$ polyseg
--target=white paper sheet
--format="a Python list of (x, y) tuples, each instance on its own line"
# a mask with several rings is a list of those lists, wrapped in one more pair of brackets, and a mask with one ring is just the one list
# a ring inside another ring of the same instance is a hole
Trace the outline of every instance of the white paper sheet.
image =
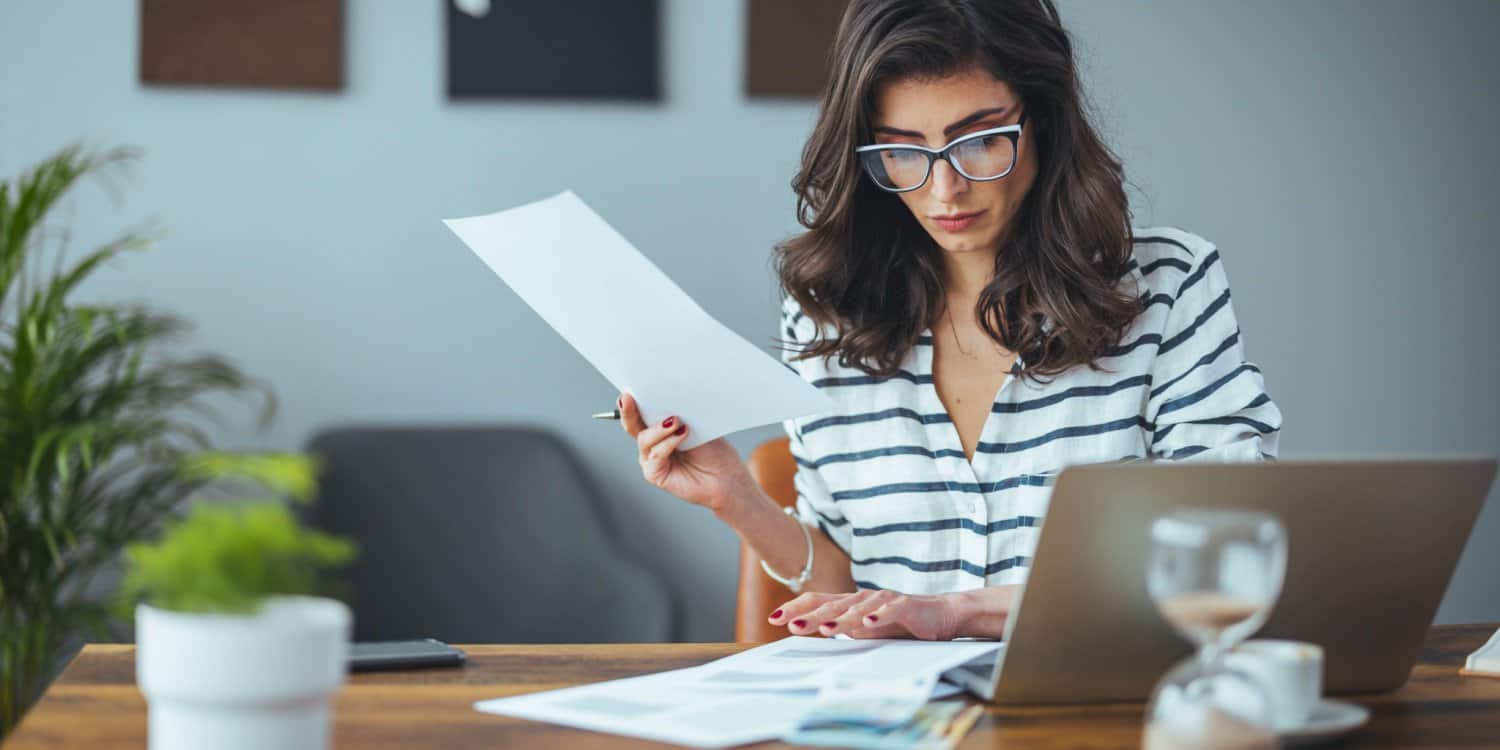
[[(686, 450), (726, 434), (791, 418), (832, 411), (831, 400), (776, 359), (718, 322), (570, 190), (551, 198), (489, 215), (447, 220), (443, 222), (532, 308), (618, 389), (635, 395), (647, 425), (677, 414), (691, 429), (680, 448)], [(580, 405), (580, 415), (611, 408), (612, 398), (600, 404)]]
[(803, 692), (770, 692), (750, 694), (725, 692), (705, 694), (692, 688), (694, 668), (474, 703), (474, 707), (482, 712), (523, 718), (591, 730), (697, 747), (725, 747), (768, 740), (791, 732), (811, 705), (812, 694)]
[[(697, 747), (723, 747), (767, 740), (789, 734), (813, 705), (815, 693), (825, 682), (841, 675), (883, 677), (934, 675), (1001, 647), (998, 641), (925, 642), (901, 640), (840, 640), (793, 636), (696, 667), (474, 703), (478, 711)], [(959, 689), (941, 682), (931, 697), (934, 701), (958, 693)]]
[(998, 641), (922, 641), (891, 639), (863, 639), (837, 640), (825, 638), (792, 636), (702, 666), (682, 678), (696, 680), (700, 688), (716, 690), (816, 690), (832, 677), (852, 675), (886, 679), (931, 674), (937, 675), (1000, 649), (1004, 645)]

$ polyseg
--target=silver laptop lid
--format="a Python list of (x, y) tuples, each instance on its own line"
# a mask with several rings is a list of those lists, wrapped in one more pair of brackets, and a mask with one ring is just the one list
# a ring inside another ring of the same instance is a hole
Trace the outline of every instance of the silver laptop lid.
[(1056, 483), (1025, 590), (1005, 629), (1008, 647), (996, 663), (998, 682), (971, 679), (968, 687), (983, 698), (1019, 703), (1141, 700), (1170, 665), (1190, 653), (1190, 646), (1161, 620), (1145, 589), (1149, 523), (1157, 516), (1178, 506), (1259, 508), (1279, 515), (1289, 534), (1287, 580), (1270, 622), (1254, 637), (1282, 637), (1317, 642), (1325, 647), (1325, 683), (1329, 692), (1370, 692), (1394, 689), (1406, 680), (1496, 472), (1495, 459), (1412, 460), (1253, 463), (1249, 464), (1151, 464), (1079, 466), (1064, 470)]

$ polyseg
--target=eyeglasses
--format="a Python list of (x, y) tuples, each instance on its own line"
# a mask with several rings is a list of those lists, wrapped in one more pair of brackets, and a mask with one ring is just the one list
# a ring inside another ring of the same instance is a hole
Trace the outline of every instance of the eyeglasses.
[(929, 178), (934, 160), (942, 157), (961, 175), (970, 181), (993, 181), (1007, 176), (1014, 167), (1018, 150), (1018, 141), (1027, 115), (1024, 110), (1016, 124), (984, 130), (965, 135), (936, 150), (917, 145), (903, 144), (882, 144), (857, 147), (855, 151), (865, 171), (877, 186), (889, 192), (907, 192), (922, 187)]

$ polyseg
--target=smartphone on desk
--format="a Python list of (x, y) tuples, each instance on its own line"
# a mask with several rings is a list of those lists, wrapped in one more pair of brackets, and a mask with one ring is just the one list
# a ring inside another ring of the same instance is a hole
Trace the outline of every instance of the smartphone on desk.
[(353, 672), (463, 666), (466, 656), (463, 651), (435, 639), (353, 642), (350, 647), (349, 670)]

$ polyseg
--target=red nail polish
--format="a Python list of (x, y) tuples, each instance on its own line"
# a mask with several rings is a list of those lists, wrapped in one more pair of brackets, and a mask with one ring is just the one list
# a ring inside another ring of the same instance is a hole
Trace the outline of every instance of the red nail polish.
[(791, 624), (794, 628), (804, 628), (807, 624), (805, 620), (801, 619), (793, 620)]
[(662, 428), (670, 429), (675, 423), (675, 417), (668, 417), (662, 424)]
[(617, 398), (617, 407), (623, 409), (623, 396), (621, 396)]
[(878, 622), (878, 617), (872, 614), (865, 617), (868, 622), (873, 623)]
[(682, 425), (673, 433), (677, 435), (683, 435), (686, 431), (686, 425)]
[(775, 619), (781, 616), (784, 610), (778, 609), (770, 615), (770, 619)]
[(837, 629), (837, 622), (834, 621), (824, 622), (821, 628), (831, 630)]

